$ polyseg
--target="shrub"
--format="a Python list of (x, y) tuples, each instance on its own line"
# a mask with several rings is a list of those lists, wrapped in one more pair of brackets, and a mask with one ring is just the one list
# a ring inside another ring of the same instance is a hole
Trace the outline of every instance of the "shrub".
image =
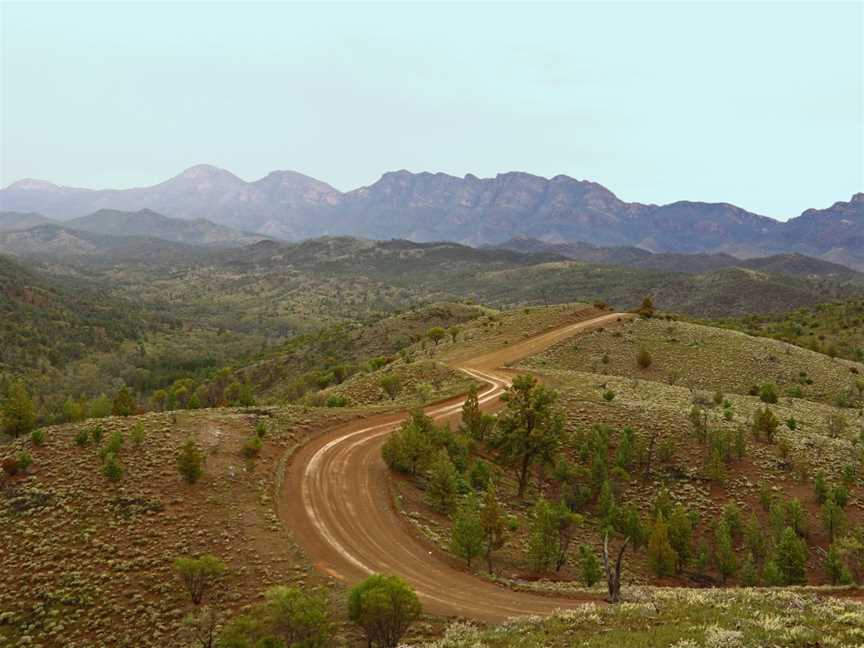
[(256, 424), (255, 429), (255, 433), (259, 438), (263, 439), (268, 433), (268, 429), (267, 425), (263, 420), (259, 420)]
[(325, 406), (329, 408), (338, 408), (345, 407), (348, 402), (347, 398), (343, 395), (339, 394), (330, 394), (325, 401)]
[(601, 567), (600, 562), (595, 553), (591, 548), (584, 544), (579, 547), (579, 556), (580, 576), (583, 583), (586, 587), (591, 587), (599, 581), (601, 576)]
[(90, 443), (90, 436), (88, 430), (84, 429), (79, 429), (74, 438), (76, 444), (80, 447), (84, 447)]
[(615, 392), (609, 389), (608, 389), (603, 392), (603, 398), (606, 402), (610, 402), (615, 399), (616, 394)]
[(653, 359), (651, 353), (644, 347), (639, 350), (637, 354), (637, 364), (639, 368), (643, 369), (647, 369), (652, 365)]
[(42, 446), (45, 441), (45, 433), (43, 429), (34, 429), (31, 433), (30, 437), (31, 443), (35, 446)]
[(102, 469), (104, 475), (109, 481), (116, 482), (122, 478), (124, 472), (122, 467), (114, 453), (106, 453)]
[(203, 471), (204, 456), (193, 439), (188, 439), (181, 449), (177, 459), (178, 470), (185, 481), (189, 484), (194, 484), (201, 476)]
[(380, 379), (379, 384), (382, 389), (392, 401), (394, 400), (398, 394), (401, 388), (401, 381), (397, 375), (393, 373), (388, 373)]
[(752, 428), (755, 436), (757, 440), (763, 440), (769, 443), (773, 442), (779, 422), (773, 412), (767, 406), (762, 409), (757, 409), (754, 413)]
[(104, 428), (100, 425), (96, 424), (90, 428), (90, 435), (92, 442), (96, 445), (100, 444), (105, 432)]
[(764, 384), (759, 389), (759, 397), (762, 402), (772, 404), (776, 404), (778, 400), (778, 395), (776, 386), (772, 384)]
[(479, 491), (485, 491), (490, 482), (491, 476), (491, 470), (488, 463), (478, 458), (473, 464), (469, 472), (468, 479), (472, 488)]
[(225, 573), (226, 569), (224, 563), (214, 556), (206, 554), (197, 558), (187, 557), (182, 557), (175, 560), (174, 567), (180, 579), (195, 605), (200, 604), (206, 591), (212, 586), (215, 581)]
[(144, 425), (139, 421), (132, 429), (130, 436), (134, 447), (138, 448), (142, 445), (145, 435), (145, 430)]
[(256, 434), (252, 434), (245, 442), (242, 447), (242, 453), (244, 457), (251, 459), (258, 456), (263, 446), (262, 438)]
[(377, 645), (383, 648), (395, 648), (412, 623), (420, 617), (421, 605), (413, 589), (398, 576), (373, 575), (350, 590), (348, 601), (348, 618), (361, 629), (369, 646)]

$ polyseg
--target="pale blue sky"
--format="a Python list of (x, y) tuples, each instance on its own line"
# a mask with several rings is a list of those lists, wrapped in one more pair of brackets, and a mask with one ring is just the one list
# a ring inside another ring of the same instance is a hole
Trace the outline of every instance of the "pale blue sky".
[(0, 77), (0, 184), (31, 176), (73, 186), (121, 188), (156, 183), (195, 163), (215, 163), (250, 181), (278, 168), (298, 170), (346, 190), (373, 182), (385, 171), (403, 168), (485, 176), (511, 170), (596, 180), (626, 200), (663, 203), (679, 199), (726, 201), (784, 220), (811, 206), (826, 206), (864, 188), (864, 3), (731, 3), (411, 4), (149, 4), (3, 3)]

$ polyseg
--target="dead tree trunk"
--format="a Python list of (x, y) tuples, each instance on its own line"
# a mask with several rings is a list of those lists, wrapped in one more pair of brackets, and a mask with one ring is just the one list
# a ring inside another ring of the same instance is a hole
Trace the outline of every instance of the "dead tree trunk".
[(620, 600), (620, 581), (622, 562), (624, 553), (630, 541), (629, 536), (625, 540), (619, 551), (613, 572), (610, 566), (608, 543), (609, 536), (608, 532), (604, 538), (603, 559), (607, 582), (608, 591), (609, 593), (608, 602), (617, 604)]

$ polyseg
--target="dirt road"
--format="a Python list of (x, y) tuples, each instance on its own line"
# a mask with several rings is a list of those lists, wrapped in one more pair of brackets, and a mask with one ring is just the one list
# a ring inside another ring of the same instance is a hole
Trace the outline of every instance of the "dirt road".
[[(292, 459), (280, 497), (279, 512), (294, 536), (318, 569), (351, 585), (374, 573), (396, 574), (407, 580), (416, 590), (427, 612), (488, 622), (499, 622), (515, 616), (550, 613), (557, 608), (573, 606), (581, 600), (515, 592), (468, 573), (453, 559), (434, 549), (416, 533), (394, 508), (390, 498), (387, 469), (381, 458), (381, 448), (387, 436), (408, 414), (403, 412), (363, 420), (332, 430), (301, 448)], [(480, 395), (481, 408), (489, 411), (499, 406), (499, 395), (509, 386), (509, 372), (500, 370), (502, 366), (535, 354), (568, 337), (602, 326), (607, 326), (629, 315), (613, 313), (574, 323), (460, 363), (457, 367), (488, 384)], [(458, 398), (427, 408), (426, 413), (439, 422), (459, 422), (463, 398)]]

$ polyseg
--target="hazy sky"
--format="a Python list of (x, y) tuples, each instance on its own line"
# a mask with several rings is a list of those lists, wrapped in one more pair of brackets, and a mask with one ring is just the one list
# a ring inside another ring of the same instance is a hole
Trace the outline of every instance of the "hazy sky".
[(784, 220), (811, 206), (826, 206), (864, 188), (864, 3), (733, 3), (409, 4), (81, 4), (3, 3), (0, 77), (0, 184), (31, 176), (67, 185), (101, 188), (154, 184), (196, 163), (215, 163), (250, 181), (276, 169), (293, 169), (348, 189), (373, 182), (385, 171), (403, 168), (485, 176), (512, 170), (596, 180), (626, 200), (661, 203), (681, 199), (725, 201)]

